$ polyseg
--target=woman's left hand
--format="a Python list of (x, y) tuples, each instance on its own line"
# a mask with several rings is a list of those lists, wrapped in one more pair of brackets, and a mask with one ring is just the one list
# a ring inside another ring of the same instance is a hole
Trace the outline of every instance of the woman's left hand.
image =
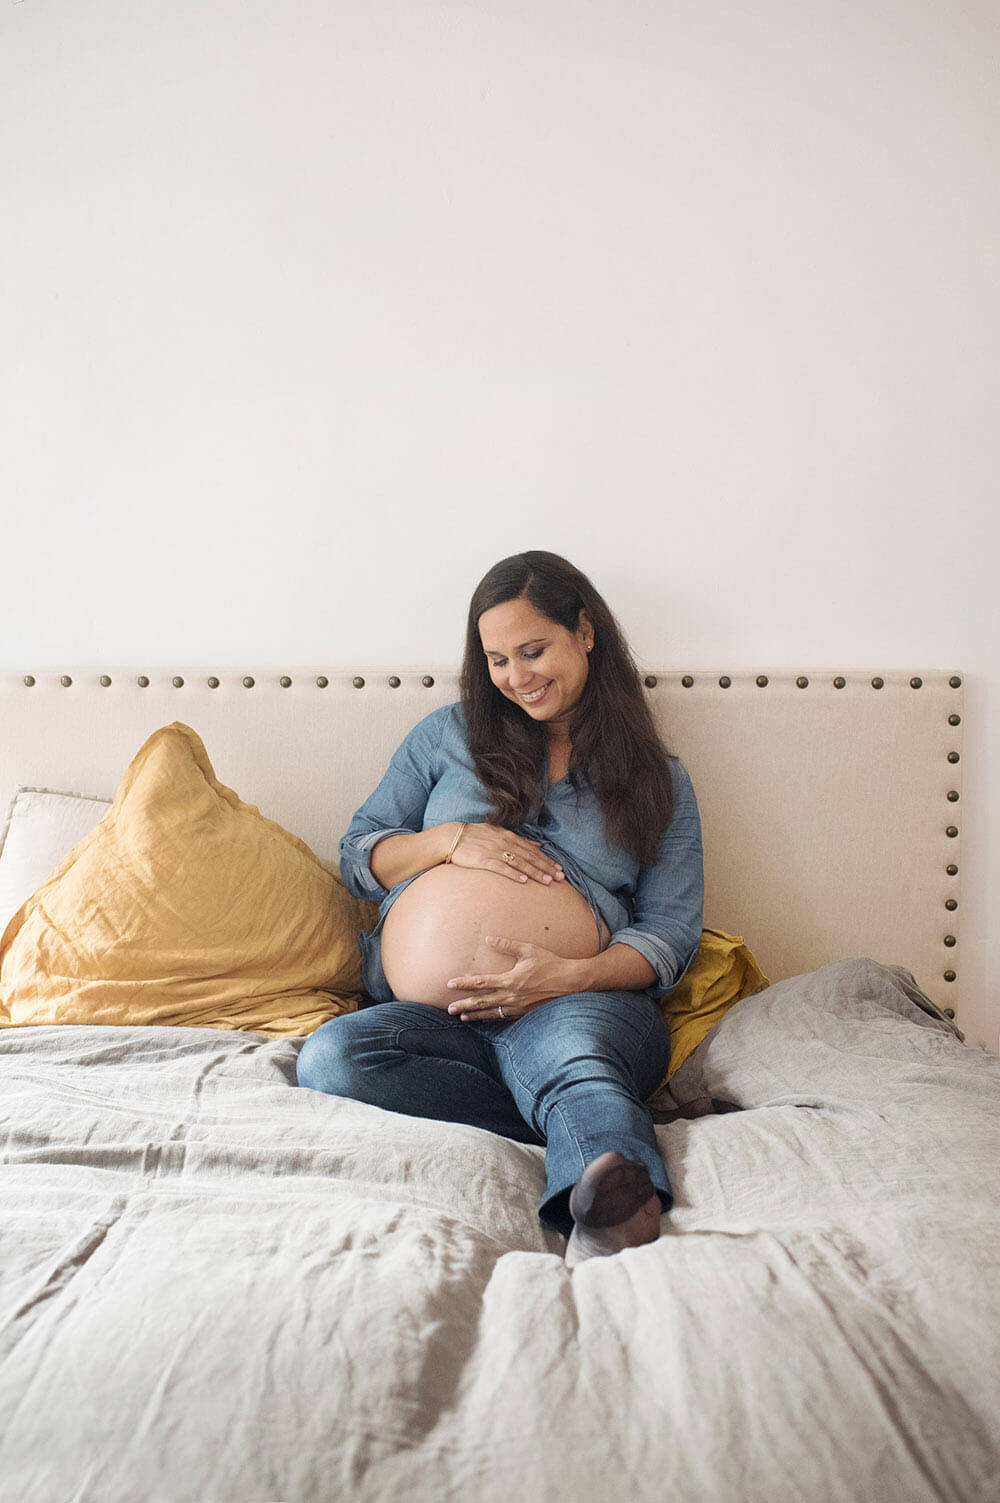
[(517, 963), (506, 972), (487, 975), (465, 975), (449, 979), (448, 988), (469, 993), (468, 997), (449, 1004), (448, 1014), (461, 1014), (461, 1020), (488, 1020), (509, 1021), (566, 992), (565, 958), (533, 943), (488, 935), (484, 940), (489, 947), (517, 959)]

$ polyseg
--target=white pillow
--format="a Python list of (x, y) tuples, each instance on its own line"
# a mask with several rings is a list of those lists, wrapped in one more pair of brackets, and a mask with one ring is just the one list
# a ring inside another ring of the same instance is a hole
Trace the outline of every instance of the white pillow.
[(112, 800), (35, 788), (19, 785), (12, 799), (5, 824), (0, 833), (0, 934), (24, 901), (34, 893), (70, 851), (100, 820), (111, 806)]

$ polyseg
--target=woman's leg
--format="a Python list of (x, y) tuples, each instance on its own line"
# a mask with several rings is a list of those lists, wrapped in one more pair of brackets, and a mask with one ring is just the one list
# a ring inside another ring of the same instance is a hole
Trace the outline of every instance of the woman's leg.
[(670, 1042), (669, 1028), (657, 1003), (642, 991), (569, 994), (549, 1001), (504, 1026), (500, 1024), (490, 1038), (501, 1076), (525, 1119), (546, 1140), (546, 1188), (538, 1209), (541, 1221), (569, 1238), (574, 1225), (568, 1196), (588, 1165), (605, 1153), (617, 1152), (645, 1167), (665, 1213), (673, 1205), (673, 1192), (657, 1141), (650, 1112), (643, 1104), (666, 1074)]
[(392, 1001), (331, 1019), (313, 1032), (302, 1045), (297, 1060), (298, 1085), (364, 1102), (400, 1113), (474, 1125), (521, 1142), (544, 1144), (544, 1139), (527, 1124), (498, 1072), (492, 1049), (483, 1040), (482, 1025), (470, 1025), (426, 1004)]

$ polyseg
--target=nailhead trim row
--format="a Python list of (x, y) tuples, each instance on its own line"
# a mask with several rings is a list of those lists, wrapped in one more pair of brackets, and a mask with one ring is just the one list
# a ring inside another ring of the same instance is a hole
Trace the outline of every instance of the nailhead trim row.
[[(646, 675), (643, 681), (645, 686), (651, 688), (656, 687), (659, 681), (655, 675)], [(693, 675), (685, 674), (680, 681), (683, 687), (692, 687), (696, 681)], [(27, 674), (22, 677), (25, 687), (34, 687), (37, 681), (35, 675)], [(724, 675), (717, 680), (720, 688), (730, 688), (733, 679)], [(797, 688), (807, 688), (810, 681), (806, 676), (798, 676), (795, 681)], [(847, 681), (843, 676), (837, 676), (832, 681), (834, 687), (838, 689), (845, 687)], [(871, 679), (871, 686), (877, 690), (884, 687), (884, 679), (877, 676)], [(769, 680), (766, 675), (758, 675), (755, 680), (757, 687), (767, 687)], [(399, 687), (402, 681), (398, 675), (392, 675), (386, 680), (391, 687)], [(423, 675), (420, 681), (424, 687), (432, 687), (435, 681), (431, 675)], [(955, 675), (949, 678), (949, 686), (956, 688), (962, 686), (961, 676)], [(916, 676), (909, 680), (909, 686), (914, 689), (922, 688), (923, 680)], [(287, 675), (282, 675), (278, 682), (282, 688), (292, 686), (292, 679)], [(72, 687), (73, 679), (67, 675), (61, 675), (59, 681), (63, 687)], [(107, 687), (112, 684), (111, 678), (103, 673), (99, 679), (100, 686)], [(255, 678), (247, 676), (242, 679), (243, 687), (252, 688), (255, 684)], [(151, 681), (146, 675), (140, 675), (136, 681), (142, 687), (147, 687)], [(317, 686), (323, 688), (328, 686), (329, 678), (321, 676), (315, 680)], [(360, 688), (365, 686), (365, 680), (357, 675), (351, 680), (354, 686)], [(174, 687), (184, 687), (184, 681), (181, 676), (174, 676), (171, 680)], [(206, 681), (209, 687), (219, 687), (219, 678), (212, 677)], [(950, 716), (949, 723), (955, 725), (961, 723), (958, 716)]]

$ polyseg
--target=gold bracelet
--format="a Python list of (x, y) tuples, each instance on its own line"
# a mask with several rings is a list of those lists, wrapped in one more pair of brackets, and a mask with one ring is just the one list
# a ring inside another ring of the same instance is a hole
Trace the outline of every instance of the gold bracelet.
[(454, 852), (464, 832), (467, 827), (467, 823), (462, 823), (458, 831), (444, 860), (444, 864), (450, 863)]

